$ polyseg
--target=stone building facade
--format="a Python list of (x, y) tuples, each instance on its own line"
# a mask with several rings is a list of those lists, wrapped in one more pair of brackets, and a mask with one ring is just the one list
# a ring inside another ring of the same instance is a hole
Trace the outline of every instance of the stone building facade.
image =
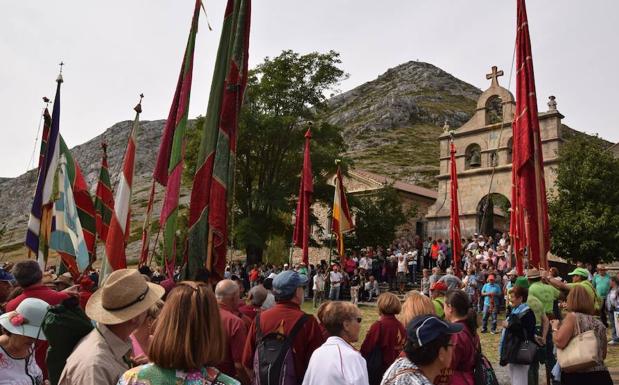
[[(428, 223), (427, 231), (428, 235), (437, 238), (449, 238), (450, 204), (449, 145), (452, 138), (456, 147), (456, 162), (458, 173), (458, 185), (461, 233), (464, 238), (477, 233), (493, 234), (497, 231), (507, 231), (509, 227), (509, 212), (511, 193), (512, 124), (515, 108), (515, 98), (507, 89), (499, 85), (498, 77), (504, 73), (493, 67), (491, 74), (486, 75), (491, 82), (490, 87), (482, 93), (478, 101), (476, 111), (469, 121), (455, 130), (450, 130), (448, 126), (440, 137), (440, 173), (438, 177), (438, 199), (429, 209), (426, 219)], [(544, 170), (547, 190), (553, 186), (557, 175), (551, 170), (558, 162), (558, 150), (562, 142), (562, 116), (557, 109), (555, 98), (551, 95), (548, 105), (548, 111), (539, 113)]]

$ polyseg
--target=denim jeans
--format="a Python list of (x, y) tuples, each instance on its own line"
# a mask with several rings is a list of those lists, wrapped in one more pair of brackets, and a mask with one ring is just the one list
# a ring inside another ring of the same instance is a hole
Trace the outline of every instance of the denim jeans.
[(324, 291), (320, 291), (314, 290), (313, 303), (313, 307), (315, 308), (321, 304), (324, 298)]
[(329, 299), (332, 300), (339, 300), (340, 292), (340, 286), (335, 287), (333, 286), (330, 287)]
[[(490, 309), (490, 305), (488, 304), (484, 304), (483, 310), (482, 323), (482, 331), (487, 331), (488, 316), (489, 316)], [(492, 319), (491, 322), (491, 330), (496, 332), (497, 328), (497, 315), (498, 309), (496, 305), (496, 303), (491, 314)]]

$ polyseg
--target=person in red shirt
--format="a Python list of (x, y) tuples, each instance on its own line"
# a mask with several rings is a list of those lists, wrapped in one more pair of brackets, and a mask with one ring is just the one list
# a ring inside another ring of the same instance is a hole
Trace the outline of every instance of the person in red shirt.
[(361, 354), (368, 362), (373, 351), (378, 347), (382, 353), (383, 364), (381, 368), (368, 368), (368, 372), (370, 376), (370, 385), (379, 384), (384, 373), (400, 354), (406, 340), (406, 330), (400, 321), (396, 319), (396, 315), (400, 313), (401, 309), (401, 304), (397, 296), (391, 293), (387, 292), (382, 294), (378, 297), (377, 304), (378, 310), (380, 317), (370, 328), (367, 333), (360, 350)]
[(249, 274), (249, 278), (250, 286), (253, 287), (257, 285), (258, 285), (258, 283), (260, 275), (260, 271), (257, 266), (258, 265), (253, 265), (253, 269), (251, 270)]
[(433, 239), (431, 246), (430, 254), (431, 258), (431, 266), (436, 268), (438, 259), (440, 247), (437, 241)]
[(248, 294), (248, 301), (250, 302), (239, 306), (239, 311), (244, 315), (253, 321), (260, 310), (262, 305), (267, 297), (267, 290), (262, 285), (258, 285), (253, 287)]
[(451, 342), (454, 346), (453, 355), (451, 366), (453, 373), (449, 383), (451, 385), (466, 385), (475, 383), (474, 375), (474, 371), (476, 364), (477, 353), (480, 346), (480, 340), (476, 330), (477, 328), (477, 314), (473, 309), (466, 293), (460, 290), (450, 290), (446, 295), (444, 307), (445, 315), (445, 319), (451, 323), (464, 325), (462, 331), (452, 335)]
[(224, 359), (216, 367), (225, 374), (238, 379), (244, 384), (250, 384), (249, 376), (242, 364), (243, 352), (244, 344), (247, 338), (247, 329), (242, 319), (237, 315), (239, 303), (239, 287), (233, 280), (222, 280), (217, 283), (215, 290), (215, 296), (217, 300), (220, 312), (220, 317), (225, 334), (225, 342), (226, 346)]
[[(5, 308), (7, 312), (14, 311), (21, 302), (27, 298), (36, 298), (47, 302), (51, 307), (59, 304), (71, 296), (66, 292), (58, 292), (42, 284), (43, 277), (43, 273), (38, 263), (33, 260), (27, 260), (16, 263), (12, 271), (14, 277), (19, 287), (23, 288), (23, 293), (19, 295), (7, 303)], [(40, 340), (36, 342), (35, 351), (35, 357), (37, 364), (43, 372), (44, 378), (48, 379), (47, 367), (45, 359), (48, 343)]]
[[(304, 288), (307, 283), (307, 277), (291, 270), (287, 270), (278, 274), (273, 280), (273, 292), (275, 296), (276, 304), (271, 308), (260, 313), (259, 323), (262, 334), (265, 336), (276, 331), (288, 336), (294, 326), (305, 313), (299, 308), (304, 299)], [(324, 338), (317, 320), (312, 315), (307, 315), (308, 318), (292, 342), (292, 348), (296, 378), (300, 384), (313, 352), (325, 342)], [(243, 364), (249, 371), (253, 367), (254, 357), (257, 345), (256, 332), (256, 321), (255, 319), (249, 330), (248, 336), (243, 354)]]

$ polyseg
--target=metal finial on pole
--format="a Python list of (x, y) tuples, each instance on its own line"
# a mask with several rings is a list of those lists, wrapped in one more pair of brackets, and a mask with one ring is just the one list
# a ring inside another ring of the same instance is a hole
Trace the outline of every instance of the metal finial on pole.
[(137, 113), (141, 113), (142, 111), (141, 102), (144, 97), (144, 94), (142, 93), (139, 95), (140, 97), (138, 104), (134, 107), (134, 109)]
[(64, 82), (63, 81), (62, 70), (63, 72), (63, 67), (65, 64), (62, 60), (59, 64), (60, 68), (59, 74), (56, 81), (60, 83)]

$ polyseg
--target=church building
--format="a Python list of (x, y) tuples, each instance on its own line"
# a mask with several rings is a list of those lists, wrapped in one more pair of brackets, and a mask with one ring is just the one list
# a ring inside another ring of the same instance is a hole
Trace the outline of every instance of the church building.
[[(490, 81), (490, 87), (482, 93), (478, 100), (476, 110), (471, 119), (459, 128), (452, 130), (446, 125), (444, 133), (439, 137), (440, 145), (440, 173), (438, 177), (438, 199), (428, 210), (426, 234), (435, 238), (448, 238), (450, 218), (450, 180), (449, 167), (450, 157), (449, 144), (453, 139), (456, 149), (456, 155), (461, 233), (463, 237), (469, 237), (475, 233), (493, 235), (497, 232), (507, 232), (509, 228), (509, 213), (511, 193), (512, 147), (512, 124), (515, 108), (515, 98), (508, 90), (500, 85), (498, 78), (504, 74), (492, 66), (492, 72), (486, 76)], [(561, 123), (564, 116), (557, 111), (557, 104), (554, 96), (549, 96), (548, 111), (539, 113), (539, 118), (546, 185), (547, 190), (553, 186), (557, 176), (552, 170), (558, 162), (558, 151), (563, 141), (562, 133), (571, 129)]]

